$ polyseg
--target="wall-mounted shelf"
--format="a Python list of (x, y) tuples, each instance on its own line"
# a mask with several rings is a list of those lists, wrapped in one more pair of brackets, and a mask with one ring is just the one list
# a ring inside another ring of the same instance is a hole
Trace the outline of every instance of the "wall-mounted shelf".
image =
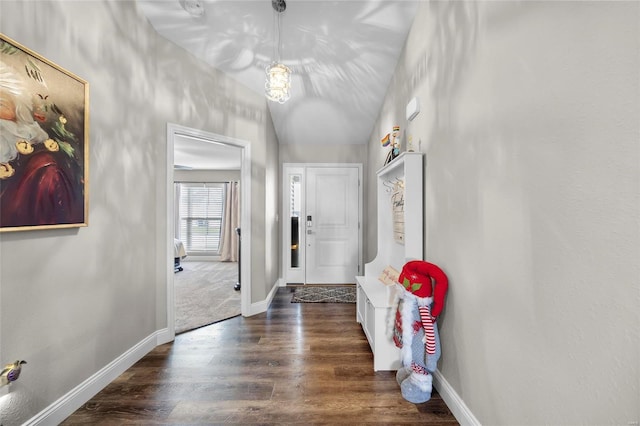
[[(357, 301), (356, 320), (361, 323), (374, 355), (374, 370), (396, 370), (401, 367), (400, 350), (396, 348), (389, 333), (394, 315), (393, 294), (378, 278), (384, 269), (389, 265), (399, 271), (408, 260), (423, 259), (423, 153), (405, 152), (377, 172), (378, 251), (375, 259), (364, 266), (364, 276), (357, 276)], [(394, 202), (398, 204), (398, 187), (401, 183), (403, 209), (394, 208)], [(400, 221), (403, 223), (403, 232), (398, 228), (402, 228)]]

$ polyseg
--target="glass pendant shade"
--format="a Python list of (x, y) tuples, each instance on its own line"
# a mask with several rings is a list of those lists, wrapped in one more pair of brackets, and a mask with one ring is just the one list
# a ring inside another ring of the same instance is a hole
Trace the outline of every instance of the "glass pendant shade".
[(272, 6), (274, 10), (276, 39), (274, 42), (274, 58), (272, 64), (266, 68), (266, 73), (265, 92), (267, 99), (282, 104), (286, 102), (290, 97), (291, 77), (291, 70), (285, 65), (280, 62), (281, 38), (281, 18), (282, 14), (286, 9), (286, 4), (285, 0), (272, 0)]
[(273, 62), (266, 70), (267, 78), (265, 85), (266, 96), (269, 100), (281, 103), (281, 104), (287, 101), (290, 97), (291, 73), (290, 69), (283, 64)]

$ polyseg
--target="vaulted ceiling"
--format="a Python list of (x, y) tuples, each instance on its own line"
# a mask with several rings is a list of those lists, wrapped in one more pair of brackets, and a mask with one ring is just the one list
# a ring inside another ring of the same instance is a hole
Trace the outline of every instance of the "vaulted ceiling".
[[(278, 139), (281, 144), (365, 144), (369, 138), (417, 8), (417, 0), (350, 0), (332, 1), (286, 0), (286, 9), (281, 16), (281, 61), (292, 70), (291, 99), (283, 104), (268, 102)], [(270, 0), (138, 0), (139, 7), (160, 34), (259, 94), (264, 94), (265, 69), (275, 58), (276, 13)]]

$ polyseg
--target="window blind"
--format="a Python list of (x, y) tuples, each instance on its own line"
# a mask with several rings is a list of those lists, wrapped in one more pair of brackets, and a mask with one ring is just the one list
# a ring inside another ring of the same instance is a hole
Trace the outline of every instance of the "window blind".
[(224, 184), (218, 183), (180, 183), (179, 213), (180, 237), (185, 246), (185, 250), (189, 253), (205, 255), (211, 255), (219, 253), (224, 203)]

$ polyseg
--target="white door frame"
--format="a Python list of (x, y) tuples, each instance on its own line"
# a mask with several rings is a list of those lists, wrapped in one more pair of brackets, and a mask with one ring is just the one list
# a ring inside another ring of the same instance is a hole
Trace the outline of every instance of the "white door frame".
[(240, 210), (241, 236), (242, 240), (241, 247), (241, 277), (242, 281), (241, 292), (241, 314), (246, 317), (250, 312), (251, 294), (251, 204), (251, 165), (250, 146), (249, 142), (171, 123), (167, 123), (167, 160), (166, 165), (167, 171), (166, 190), (167, 203), (166, 256), (167, 308), (167, 327), (170, 341), (175, 338), (175, 315), (174, 272), (174, 178), (174, 137), (179, 136), (193, 137), (241, 149), (241, 203)]
[[(363, 184), (363, 167), (362, 163), (283, 163), (282, 167), (282, 231), (282, 285), (286, 285), (288, 277), (288, 260), (290, 257), (290, 229), (288, 219), (289, 200), (288, 196), (289, 190), (288, 174), (302, 171), (303, 177), (303, 189), (306, 184), (306, 168), (312, 167), (317, 168), (327, 167), (328, 168), (358, 168), (358, 243), (358, 268), (359, 274), (363, 274)], [(300, 243), (304, 248), (306, 233), (305, 218), (301, 216), (301, 222)], [(302, 194), (302, 204), (304, 207), (306, 200), (305, 193)]]

